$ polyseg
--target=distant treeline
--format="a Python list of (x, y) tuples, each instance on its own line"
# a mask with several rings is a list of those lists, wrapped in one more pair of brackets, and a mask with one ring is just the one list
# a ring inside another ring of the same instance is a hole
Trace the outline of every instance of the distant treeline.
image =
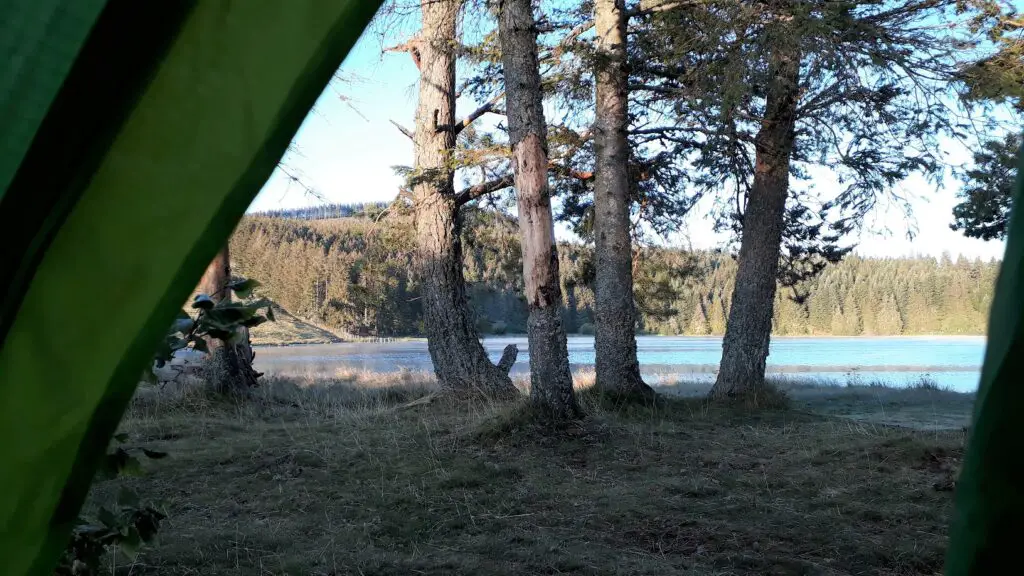
[[(367, 218), (367, 206), (379, 213), (381, 205), (332, 206), (323, 217), (305, 208), (293, 219), (251, 216), (244, 219), (233, 236), (231, 250), (238, 273), (261, 280), (263, 293), (294, 314), (352, 334), (374, 336), (423, 335), (419, 287), (413, 273), (412, 221), (408, 216), (388, 214), (378, 219)], [(983, 334), (999, 263), (926, 257), (883, 259), (849, 256), (795, 291), (780, 287), (774, 306), (774, 333), (784, 335)], [(638, 255), (635, 267), (637, 301), (643, 332), (662, 334), (723, 334), (736, 270), (735, 260), (727, 253), (646, 248)], [(527, 312), (521, 293), (520, 249), (515, 222), (495, 213), (474, 209), (466, 212), (463, 239), (465, 273), (471, 302), (482, 333), (525, 332)], [(564, 300), (563, 318), (567, 331), (586, 333), (593, 330), (592, 249), (576, 243), (559, 246)], [(346, 212), (360, 216), (337, 216)]]
[(387, 207), (387, 203), (379, 202), (375, 203), (327, 204), (301, 208), (272, 210), (250, 213), (254, 217), (282, 218), (308, 220), (317, 220), (352, 217), (374, 217), (379, 214)]

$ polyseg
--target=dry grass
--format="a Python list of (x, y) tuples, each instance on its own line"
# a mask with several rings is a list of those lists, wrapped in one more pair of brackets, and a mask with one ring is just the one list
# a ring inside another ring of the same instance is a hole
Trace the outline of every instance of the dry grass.
[(250, 338), (253, 345), (284, 345), (334, 343), (343, 341), (343, 336), (324, 327), (316, 326), (291, 314), (280, 307), (275, 306), (274, 312), (276, 320), (272, 322), (266, 322), (253, 328), (250, 332)]
[(118, 574), (216, 575), (467, 574), (938, 574), (941, 569), (953, 478), (963, 443), (962, 431), (922, 432), (815, 415), (800, 409), (752, 410), (741, 406), (723, 407), (692, 399), (666, 399), (652, 406), (602, 403), (584, 392), (579, 395), (589, 417), (553, 432), (538, 424), (524, 403), (455, 402), (437, 394), (430, 378), (412, 373), (395, 379), (353, 373), (324, 384), (277, 380), (249, 402), (225, 402), (188, 387), (140, 394), (123, 426), (134, 443), (170, 452), (171, 457), (147, 464), (148, 476), (98, 485), (97, 501), (115, 493), (119, 482), (131, 482), (142, 496), (167, 501), (171, 512), (157, 545), (146, 549), (134, 565), (115, 559)]

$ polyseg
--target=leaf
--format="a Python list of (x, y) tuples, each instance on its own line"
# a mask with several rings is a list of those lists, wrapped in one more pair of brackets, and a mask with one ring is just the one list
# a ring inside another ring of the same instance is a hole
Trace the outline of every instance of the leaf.
[(154, 512), (158, 514), (161, 519), (166, 518), (169, 514), (169, 508), (166, 502), (162, 500), (158, 500), (151, 503), (150, 507)]
[(238, 281), (229, 284), (229, 288), (240, 298), (247, 298), (251, 296), (253, 289), (261, 285), (258, 281), (251, 279), (246, 279)]
[(252, 317), (258, 312), (259, 308), (253, 305), (233, 303), (223, 303), (205, 312), (201, 321), (201, 326), (211, 329), (232, 330), (240, 325), (244, 321)]
[(124, 508), (136, 509), (140, 507), (141, 503), (138, 494), (133, 490), (127, 487), (122, 487), (118, 494), (117, 499), (118, 505)]
[(102, 458), (97, 473), (101, 478), (108, 479), (117, 477), (121, 473), (130, 457), (130, 455), (123, 448), (119, 448), (113, 452), (107, 454)]
[(182, 338), (176, 336), (168, 337), (168, 345), (171, 351), (177, 351), (183, 349), (188, 345), (188, 341)]
[(137, 458), (130, 456), (128, 456), (119, 470), (122, 475), (129, 476), (140, 476), (142, 472), (141, 464)]
[(157, 366), (162, 367), (163, 366), (162, 362), (167, 362), (173, 358), (173, 351), (171, 347), (171, 344), (173, 336), (162, 338), (153, 354), (154, 360), (157, 361)]
[(100, 507), (97, 514), (97, 518), (106, 528), (116, 528), (119, 523), (116, 515), (111, 511), (105, 507)]
[(198, 337), (193, 337), (191, 340), (194, 350), (205, 353), (209, 353), (209, 347), (207, 342), (204, 338)]
[(242, 324), (244, 326), (250, 328), (257, 326), (267, 321), (267, 318), (262, 316), (254, 316), (254, 317), (244, 321)]
[(198, 294), (195, 298), (192, 305), (193, 309), (210, 310), (215, 306), (215, 302), (206, 294)]
[(226, 342), (232, 338), (233, 332), (228, 330), (218, 329), (210, 329), (207, 333), (210, 337)]
[(146, 448), (142, 448), (143, 453), (150, 459), (162, 459), (168, 456), (168, 453), (160, 451), (151, 450)]
[(172, 324), (170, 331), (173, 335), (175, 333), (188, 334), (192, 330), (195, 324), (194, 320), (192, 318), (188, 317), (183, 319), (181, 318), (176, 319)]
[(119, 550), (130, 560), (134, 561), (135, 560), (142, 545), (142, 540), (137, 529), (134, 527), (130, 527), (125, 535), (118, 543)]

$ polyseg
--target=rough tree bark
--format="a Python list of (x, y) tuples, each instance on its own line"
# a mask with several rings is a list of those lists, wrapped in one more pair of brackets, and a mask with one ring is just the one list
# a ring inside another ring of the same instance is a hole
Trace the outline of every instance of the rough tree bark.
[(461, 0), (423, 0), (421, 4), (422, 30), (408, 49), (420, 70), (419, 93), (414, 134), (415, 162), (412, 180), (418, 272), (423, 284), (423, 314), (429, 349), (436, 376), (443, 386), (458, 392), (478, 392), (490, 396), (512, 396), (517, 393), (503, 361), (501, 368), (491, 363), (477, 333), (466, 296), (460, 233), (459, 203), (455, 199), (452, 157), (456, 137), (455, 116), (456, 27)]
[(770, 77), (766, 99), (765, 114), (757, 135), (754, 179), (742, 220), (742, 234), (737, 273), (723, 345), (723, 354), (718, 375), (710, 394), (714, 398), (732, 397), (759, 390), (764, 386), (766, 360), (768, 356), (778, 267), (789, 179), (790, 163), (795, 137), (795, 123), (799, 92), (800, 50), (794, 42), (778, 42), (773, 49), (770, 58)]
[(641, 379), (635, 338), (636, 318), (633, 290), (628, 159), (629, 161), (626, 44), (627, 18), (623, 0), (595, 0), (596, 64), (596, 111), (594, 129), (595, 160), (594, 221), (596, 262), (595, 291), (595, 313), (596, 385), (599, 390), (621, 394), (650, 396), (655, 392)]
[(543, 110), (537, 46), (537, 31), (530, 0), (499, 0), (499, 33), (506, 92), (506, 108), (517, 197), (518, 215), (523, 255), (524, 293), (528, 306), (528, 333), (531, 381), (530, 397), (533, 404), (559, 420), (578, 416), (568, 358), (566, 335), (562, 325), (560, 307), (562, 298), (560, 286), (559, 267), (548, 183), (548, 158), (546, 125)]
[[(238, 394), (258, 385), (258, 374), (252, 366), (253, 354), (247, 328), (241, 327), (243, 336), (238, 344), (226, 344), (217, 339), (209, 338), (207, 342), (210, 354), (206, 372), (208, 380), (216, 391), (223, 394)], [(231, 281), (230, 260), (229, 248), (226, 244), (206, 269), (197, 288), (198, 292), (208, 295), (216, 303), (231, 299), (231, 290), (227, 287)]]

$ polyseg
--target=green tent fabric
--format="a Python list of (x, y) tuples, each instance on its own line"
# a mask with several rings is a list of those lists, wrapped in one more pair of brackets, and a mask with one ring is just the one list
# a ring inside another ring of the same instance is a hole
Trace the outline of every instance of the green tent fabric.
[(3, 575), (49, 574), (86, 495), (94, 470), (158, 341), (202, 273), (276, 165), (295, 131), (380, 4), (375, 0), (215, 0), (184, 2), (140, 2), (133, 0), (7, 0), (0, 11), (0, 199), (0, 563)]
[(102, 8), (105, 0), (83, 0), (79, 2), (67, 2), (63, 0), (8, 0), (12, 3), (4, 8), (4, 17), (0, 24), (0, 52), (4, 57), (8, 67), (0, 77), (0, 117), (4, 122), (0, 143), (0, 198), (13, 177), (49, 107)]
[(1020, 538), (1024, 522), (1024, 389), (1024, 209), (1024, 148), (1018, 154), (1018, 172), (1005, 254), (997, 284), (989, 321), (987, 348), (966, 452), (956, 491), (956, 506), (946, 567), (949, 576), (1015, 573), (1019, 571)]

